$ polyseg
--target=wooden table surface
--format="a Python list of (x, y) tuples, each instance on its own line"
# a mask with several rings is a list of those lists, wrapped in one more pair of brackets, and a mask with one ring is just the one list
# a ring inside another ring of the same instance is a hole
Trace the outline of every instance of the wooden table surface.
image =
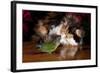
[(39, 49), (38, 50), (35, 46), (35, 42), (34, 44), (31, 40), (30, 42), (23, 42), (23, 61), (24, 63), (31, 62), (36, 62), (49, 61), (56, 61), (69, 60), (81, 60), (90, 59), (91, 58), (90, 55), (91, 54), (90, 51), (90, 47), (85, 45), (81, 50), (78, 50), (78, 51), (74, 57), (70, 57), (66, 55), (66, 58), (65, 59), (61, 59), (60, 56), (59, 49), (51, 54), (40, 52)]

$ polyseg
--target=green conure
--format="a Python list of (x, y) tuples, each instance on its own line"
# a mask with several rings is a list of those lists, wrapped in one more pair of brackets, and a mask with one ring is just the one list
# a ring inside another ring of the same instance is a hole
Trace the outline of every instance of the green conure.
[(50, 54), (55, 51), (60, 44), (59, 40), (60, 42), (60, 38), (58, 38), (53, 41), (44, 42), (41, 47), (40, 50), (43, 52), (49, 53)]

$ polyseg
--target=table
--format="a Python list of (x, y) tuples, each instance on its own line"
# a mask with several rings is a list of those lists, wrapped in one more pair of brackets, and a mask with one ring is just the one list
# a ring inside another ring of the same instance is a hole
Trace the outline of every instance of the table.
[(46, 53), (42, 52), (40, 52), (40, 50), (35, 47), (36, 44), (32, 41), (28, 41), (30, 42), (23, 42), (23, 61), (24, 63), (33, 62), (41, 62), (54, 61), (62, 61), (67, 60), (65, 61), (70, 60), (82, 60), (91, 59), (91, 51), (90, 53), (91, 50), (89, 46), (90, 45), (84, 45), (82, 49), (77, 51), (76, 55), (74, 57), (70, 57), (66, 55), (66, 58), (62, 59), (64, 58), (60, 58), (60, 54), (59, 51), (60, 47), (54, 52), (51, 54)]

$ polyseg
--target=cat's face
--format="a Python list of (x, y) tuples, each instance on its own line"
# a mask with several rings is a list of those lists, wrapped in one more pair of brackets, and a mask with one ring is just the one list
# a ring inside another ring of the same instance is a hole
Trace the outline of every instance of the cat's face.
[[(78, 18), (71, 14), (66, 14), (63, 18), (62, 20), (61, 18), (59, 22), (61, 23), (56, 22), (59, 20), (55, 19), (57, 18), (53, 19), (53, 23), (49, 24), (47, 24), (51, 22), (52, 21), (47, 18), (43, 20), (39, 20), (36, 28), (36, 32), (41, 36), (45, 36), (49, 34), (51, 32), (55, 34), (56, 35), (60, 35), (61, 37), (68, 38), (72, 37), (71, 38), (73, 37), (75, 40), (82, 38), (83, 38), (84, 34), (84, 29), (83, 31), (82, 26), (78, 25), (79, 23), (78, 19), (76, 19)], [(77, 36), (77, 38), (74, 38), (74, 36)], [(69, 36), (70, 33), (72, 36)]]

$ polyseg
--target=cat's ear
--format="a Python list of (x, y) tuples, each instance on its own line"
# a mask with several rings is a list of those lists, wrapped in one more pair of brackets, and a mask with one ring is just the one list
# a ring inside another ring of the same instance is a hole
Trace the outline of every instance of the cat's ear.
[(85, 34), (84, 30), (78, 29), (76, 31), (76, 35), (81, 38), (81, 36), (82, 38)]
[(69, 32), (69, 25), (67, 25), (66, 28), (66, 34), (70, 33)]
[(69, 25), (67, 25), (66, 28), (67, 31), (69, 29)]

